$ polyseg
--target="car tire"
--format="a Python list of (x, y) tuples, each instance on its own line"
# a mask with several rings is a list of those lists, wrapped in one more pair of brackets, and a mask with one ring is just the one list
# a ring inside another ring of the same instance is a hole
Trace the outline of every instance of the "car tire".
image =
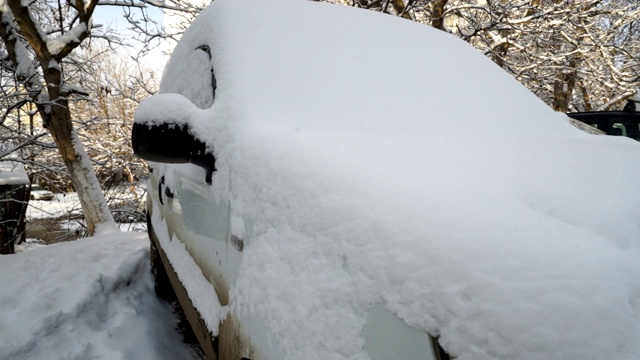
[(151, 258), (151, 269), (154, 280), (154, 287), (156, 295), (161, 298), (168, 301), (175, 301), (175, 294), (172, 289), (166, 271), (158, 253), (158, 251), (154, 243), (151, 242), (150, 252)]
[(35, 196), (34, 195), (30, 195), (30, 200), (35, 200)]
[(157, 238), (154, 232), (148, 214), (147, 217), (148, 231), (150, 242), (150, 255), (151, 271), (153, 276), (155, 293), (159, 297), (170, 302), (177, 300), (176, 295), (171, 285), (170, 281), (156, 245)]

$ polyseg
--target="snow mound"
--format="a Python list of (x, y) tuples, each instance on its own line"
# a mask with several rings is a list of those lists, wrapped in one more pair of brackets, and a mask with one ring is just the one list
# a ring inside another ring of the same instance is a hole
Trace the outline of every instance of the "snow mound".
[(181, 342), (169, 305), (158, 300), (154, 294), (149, 262), (148, 241), (146, 234), (134, 233), (120, 233), (90, 238), (38, 248), (18, 254), (0, 257), (0, 286), (3, 290), (0, 298), (0, 359), (183, 359), (193, 357), (189, 348)]

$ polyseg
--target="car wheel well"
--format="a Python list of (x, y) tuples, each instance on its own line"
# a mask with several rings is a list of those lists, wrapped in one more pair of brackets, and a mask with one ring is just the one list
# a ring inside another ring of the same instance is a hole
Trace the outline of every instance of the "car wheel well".
[(159, 297), (170, 302), (176, 300), (176, 295), (171, 285), (168, 275), (160, 257), (156, 244), (157, 239), (152, 226), (149, 215), (147, 213), (147, 226), (150, 242), (150, 255), (151, 271), (153, 276), (155, 293)]
[[(150, 243), (150, 257), (152, 274), (154, 278), (155, 290), (157, 296), (170, 302), (174, 311), (178, 316), (179, 321), (177, 327), (183, 337), (184, 342), (193, 346), (198, 346), (198, 352), (204, 353), (207, 359), (214, 359), (218, 358), (218, 339), (212, 335), (206, 328), (200, 315), (191, 302), (186, 293), (186, 291), (180, 283), (174, 270), (165, 266), (171, 267), (165, 254), (159, 246), (159, 241), (154, 231), (148, 210), (147, 212), (147, 226)], [(194, 324), (200, 325), (196, 328)]]

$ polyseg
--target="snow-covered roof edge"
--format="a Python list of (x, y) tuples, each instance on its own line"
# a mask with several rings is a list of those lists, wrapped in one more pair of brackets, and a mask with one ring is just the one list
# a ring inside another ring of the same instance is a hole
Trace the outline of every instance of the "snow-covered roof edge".
[(29, 178), (26, 172), (25, 172), (23, 164), (19, 162), (11, 160), (0, 160), (0, 185), (16, 185), (29, 184), (30, 182)]

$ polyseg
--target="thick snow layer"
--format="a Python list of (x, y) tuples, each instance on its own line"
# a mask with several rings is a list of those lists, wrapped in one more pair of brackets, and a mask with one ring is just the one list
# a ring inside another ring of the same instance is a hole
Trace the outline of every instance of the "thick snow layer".
[(30, 184), (30, 181), (24, 169), (23, 164), (18, 162), (12, 161), (0, 161), (0, 185), (23, 185)]
[[(217, 0), (201, 14), (181, 39), (164, 73), (160, 92), (186, 95), (193, 105), (172, 94), (142, 104), (136, 114), (136, 122), (167, 121), (167, 114), (181, 114), (175, 121), (189, 121), (191, 131), (215, 149), (217, 170), (211, 192), (230, 201), (233, 231), (247, 236), (239, 276), (231, 291), (231, 308), (239, 313), (251, 312), (266, 324), (290, 359), (366, 359), (361, 335), (368, 311), (378, 302), (412, 326), (431, 332), (456, 359), (640, 359), (640, 200), (640, 143), (626, 138), (587, 135), (571, 126), (564, 114), (558, 114), (469, 45), (445, 33), (387, 15), (333, 5), (293, 0)], [(216, 74), (217, 89), (212, 107), (204, 93), (211, 92), (210, 65)], [(212, 62), (202, 64), (203, 43), (211, 46)], [(171, 186), (171, 167), (153, 166), (167, 177), (167, 186)]]
[(0, 256), (0, 289), (0, 359), (185, 359), (194, 357), (192, 351), (183, 343), (176, 329), (176, 321), (168, 304), (162, 302), (155, 296), (149, 265), (148, 240), (145, 233), (119, 233), (37, 248), (14, 255)]
[(68, 44), (73, 43), (79, 43), (82, 36), (87, 30), (87, 23), (82, 22), (72, 28), (64, 34), (54, 39), (49, 39), (46, 43), (47, 48), (51, 55), (54, 56), (58, 55)]

